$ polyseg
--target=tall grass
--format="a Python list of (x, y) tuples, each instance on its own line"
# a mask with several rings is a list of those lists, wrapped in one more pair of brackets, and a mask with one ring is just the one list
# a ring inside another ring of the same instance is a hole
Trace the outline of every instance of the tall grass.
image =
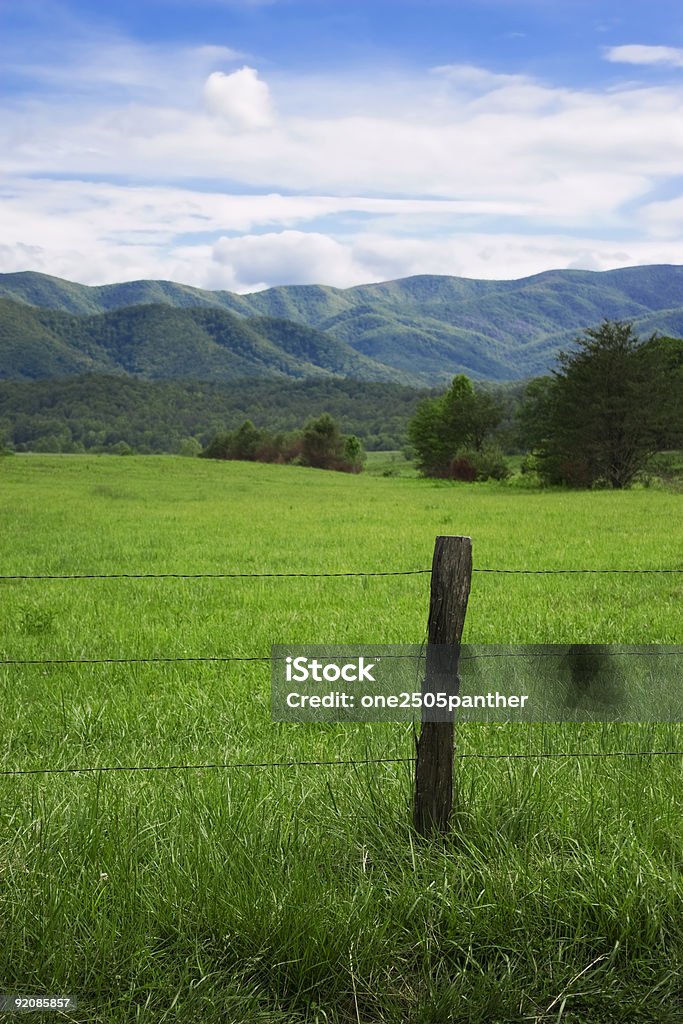
[[(330, 1022), (574, 1022), (680, 1022), (682, 926), (681, 757), (461, 759), (457, 762), (455, 828), (444, 846), (419, 843), (410, 828), (411, 764), (5, 776), (0, 778), (0, 992), (72, 993), (80, 1002), (70, 1019), (81, 1021)], [(473, 537), (475, 566), (534, 568), (683, 567), (679, 497), (658, 491), (588, 494), (516, 492), (499, 485), (447, 485), (400, 477), (352, 477), (300, 469), (162, 458), (29, 457), (2, 461), (2, 573), (345, 571), (428, 568), (436, 533), (467, 533)], [(401, 725), (292, 725), (270, 722), (268, 664), (4, 665), (1, 673), (4, 770), (46, 767), (139, 766), (413, 756), (412, 728)], [(268, 654), (273, 642), (420, 642), (425, 634), (429, 576), (330, 579), (50, 581), (0, 584), (0, 657), (51, 658)], [(475, 574), (464, 639), (470, 642), (680, 642), (680, 576), (502, 576)], [(458, 753), (477, 754), (683, 749), (680, 725), (459, 726)]]

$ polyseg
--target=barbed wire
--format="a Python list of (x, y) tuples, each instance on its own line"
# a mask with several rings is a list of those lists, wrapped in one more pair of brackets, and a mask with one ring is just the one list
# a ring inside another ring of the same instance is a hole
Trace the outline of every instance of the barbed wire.
[(317, 578), (390, 576), (413, 575), (431, 573), (432, 569), (417, 569), (413, 570), (363, 572), (359, 571), (339, 572), (264, 572), (250, 573), (238, 572), (185, 574), (181, 573), (151, 573), (79, 574), (57, 575), (0, 575), (0, 581), (63, 580), (116, 579), (213, 579), (252, 578)]
[[(83, 665), (116, 664), (203, 663), (270, 663), (288, 660), (284, 657), (216, 655), (217, 656), (167, 656), (104, 658), (0, 659), (0, 665)], [(672, 657), (681, 656), (682, 650), (597, 651), (592, 649), (595, 645), (582, 645), (591, 649), (585, 651), (567, 650), (577, 645), (567, 644), (558, 644), (562, 651), (541, 652), (537, 651), (480, 653), (474, 655), (464, 654), (459, 657), (459, 661), (473, 661), (492, 658), (503, 659), (516, 658), (565, 657), (568, 653), (573, 657)], [(370, 654), (378, 660), (424, 660), (424, 655), (417, 656), (412, 654), (399, 655), (385, 654), (378, 655)], [(300, 645), (304, 646), (339, 646), (337, 645)], [(358, 647), (363, 645), (354, 644), (349, 646)], [(378, 645), (368, 644), (369, 648)]]
[(683, 572), (683, 568), (635, 568), (623, 569), (619, 568), (599, 569), (540, 569), (536, 570), (524, 569), (482, 568), (473, 568), (473, 572), (485, 573), (539, 575), (568, 574), (638, 574), (679, 573)]
[[(121, 766), (97, 766), (54, 768), (12, 769), (0, 771), (1, 777), (42, 774), (87, 774), (92, 773), (173, 771), (182, 770), (227, 770), (302, 767), (324, 767), (357, 766), (379, 764), (415, 763), (416, 757), (346, 759), (327, 760), (248, 762)], [(494, 759), (501, 760), (624, 757), (655, 756), (683, 756), (683, 750), (635, 750), (592, 752), (585, 751), (512, 753), (504, 754), (484, 754), (469, 752), (454, 754), (454, 759)]]
[(84, 665), (107, 664), (144, 664), (167, 663), (189, 663), (216, 662), (220, 663), (231, 662), (270, 662), (271, 658), (264, 656), (193, 656), (183, 657), (161, 656), (153, 656), (152, 657), (88, 658), (26, 659), (0, 659), (0, 665)]
[[(432, 569), (420, 569), (379, 571), (309, 572), (258, 572), (254, 573), (236, 572), (212, 573), (112, 573), (74, 574), (0, 575), (0, 582), (54, 581), (136, 579), (249, 579), (276, 578), (332, 578), (355, 577), (383, 577), (431, 574)], [(683, 573), (683, 568), (614, 568), (598, 569), (594, 568), (518, 569), (479, 567), (473, 567), (472, 573), (542, 575), (573, 574), (652, 574)]]

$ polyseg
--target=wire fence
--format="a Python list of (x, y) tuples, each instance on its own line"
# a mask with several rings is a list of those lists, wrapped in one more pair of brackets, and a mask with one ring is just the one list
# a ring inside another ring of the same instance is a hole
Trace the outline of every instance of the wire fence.
[[(383, 758), (335, 760), (282, 761), (120, 766), (97, 766), (0, 770), (0, 777), (39, 775), (108, 773), (120, 772), (158, 772), (184, 770), (249, 770), (297, 767), (344, 767), (380, 764), (415, 763), (416, 757)], [(297, 572), (148, 573), (28, 574), (0, 575), (0, 582), (147, 579), (227, 579), (389, 577), (431, 574), (431, 568), (387, 571)], [(214, 655), (173, 657), (169, 656), (101, 658), (0, 659), (0, 665), (10, 666), (49, 665), (103, 665), (181, 663), (263, 663), (273, 661), (269, 656)], [(455, 759), (504, 760), (683, 756), (683, 750), (622, 750), (593, 752), (584, 751), (552, 752), (547, 751), (497, 754), (469, 752), (455, 754)], [(496, 574), (542, 575), (587, 574), (666, 574), (683, 573), (683, 567), (609, 568), (510, 569), (506, 568), (474, 567), (473, 572)], [(620, 652), (627, 655), (642, 655), (650, 652)], [(514, 654), (498, 653), (496, 657), (514, 657)], [(674, 655), (680, 652), (652, 652)]]

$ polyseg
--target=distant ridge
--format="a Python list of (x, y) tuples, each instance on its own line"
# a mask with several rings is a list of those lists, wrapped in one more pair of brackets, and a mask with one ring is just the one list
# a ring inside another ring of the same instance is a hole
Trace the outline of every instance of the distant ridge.
[(516, 280), (495, 281), (433, 275), (424, 275), (343, 289), (319, 285), (281, 286), (246, 295), (204, 290), (165, 281), (140, 281), (92, 287), (33, 272), (0, 275), (0, 378), (37, 379), (91, 372), (127, 373), (151, 379), (181, 378), (231, 381), (246, 378), (330, 376), (420, 384), (444, 384), (457, 372), (497, 381), (519, 379), (549, 371), (560, 347), (566, 347), (578, 333), (606, 318), (632, 320), (637, 332), (683, 335), (683, 266), (654, 265), (606, 271), (553, 270)]

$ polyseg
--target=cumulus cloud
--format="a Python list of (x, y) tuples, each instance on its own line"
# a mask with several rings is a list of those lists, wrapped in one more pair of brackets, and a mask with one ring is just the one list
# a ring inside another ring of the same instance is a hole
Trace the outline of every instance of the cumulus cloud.
[(212, 255), (215, 261), (229, 267), (231, 276), (241, 289), (263, 287), (265, 282), (272, 284), (290, 284), (342, 282), (346, 285), (360, 283), (362, 277), (354, 266), (351, 248), (322, 233), (287, 230), (282, 232), (220, 239), (214, 246)]
[(240, 69), (228, 74), (218, 71), (211, 73), (204, 84), (203, 95), (205, 107), (211, 115), (225, 120), (236, 127), (248, 130), (271, 128), (274, 120), (272, 104), (268, 84), (258, 78), (258, 72), (249, 66), (245, 66)]
[(604, 56), (608, 61), (616, 63), (624, 63), (636, 65), (662, 65), (678, 67), (683, 67), (683, 48), (677, 48), (666, 46), (654, 46), (635, 44), (611, 47), (605, 50)]

